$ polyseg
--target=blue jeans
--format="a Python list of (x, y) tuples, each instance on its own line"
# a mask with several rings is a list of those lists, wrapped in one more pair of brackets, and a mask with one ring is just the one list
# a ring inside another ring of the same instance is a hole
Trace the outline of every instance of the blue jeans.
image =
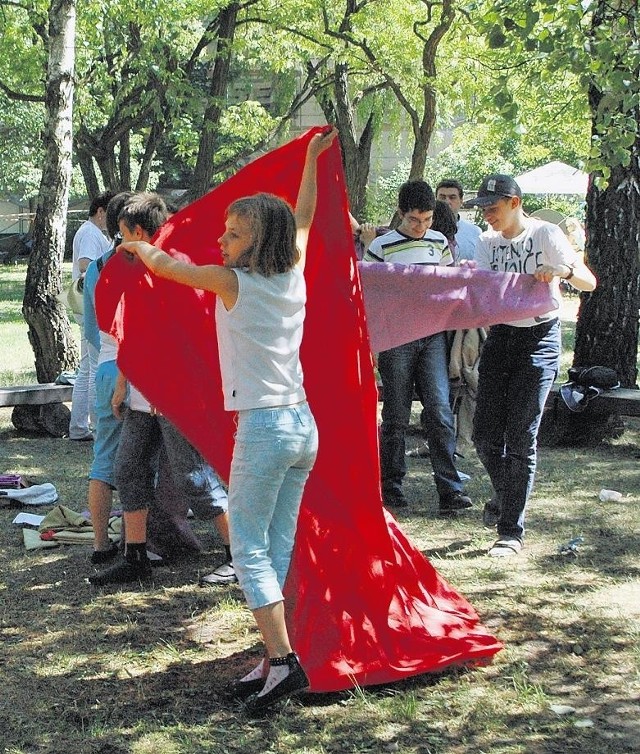
[(315, 422), (307, 402), (289, 406), (238, 411), (238, 423), (229, 482), (229, 523), (232, 558), (237, 577), (250, 609), (254, 610), (283, 600), (282, 591), (289, 567), (294, 544), (298, 515), (304, 487), (317, 455), (318, 435)]
[(400, 493), (403, 479), (406, 474), (405, 449), (405, 434), (409, 425), (414, 391), (414, 386), (424, 407), (423, 424), (427, 436), (436, 487), (440, 498), (445, 498), (464, 489), (454, 464), (454, 455), (456, 447), (454, 419), (450, 403), (448, 368), (448, 352), (445, 333), (438, 333), (380, 353), (378, 359), (378, 368), (383, 386), (384, 395), (380, 443), (382, 491), (392, 495)]
[(537, 435), (546, 399), (558, 371), (560, 352), (560, 325), (558, 319), (531, 327), (521, 328), (504, 325), (492, 326), (483, 348), (479, 365), (479, 384), (474, 422), (473, 439), (479, 457), (487, 471), (494, 489), (493, 499), (487, 506), (499, 514), (497, 530), (501, 537), (515, 537), (522, 541), (524, 536), (525, 509), (533, 486), (536, 467)]
[(118, 448), (122, 424), (113, 414), (111, 400), (115, 387), (118, 371), (115, 360), (104, 362), (98, 366), (95, 378), (96, 401), (95, 408), (96, 421), (94, 430), (93, 461), (89, 474), (89, 479), (99, 480), (115, 488), (114, 470), (115, 460)]

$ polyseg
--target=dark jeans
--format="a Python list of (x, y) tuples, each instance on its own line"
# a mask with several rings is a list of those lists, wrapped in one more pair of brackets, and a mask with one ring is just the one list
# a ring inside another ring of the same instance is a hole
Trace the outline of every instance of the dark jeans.
[(449, 398), (448, 357), (445, 333), (438, 333), (432, 336), (416, 340), (409, 343), (380, 353), (378, 359), (378, 367), (383, 386), (384, 395), (380, 444), (382, 487), (389, 494), (400, 493), (403, 479), (406, 473), (405, 450), (405, 435), (409, 424), (415, 385), (424, 408), (424, 428), (427, 436), (436, 487), (440, 497), (444, 498), (464, 489), (454, 464), (454, 456), (456, 445), (454, 420)]
[(560, 351), (560, 325), (557, 319), (550, 322), (524, 328), (501, 325), (492, 326), (480, 357), (478, 394), (474, 422), (473, 439), (479, 457), (487, 471), (494, 489), (494, 496), (488, 506), (499, 513), (497, 529), (499, 535), (524, 539), (525, 508), (533, 486), (536, 467), (537, 435), (546, 399), (558, 371)]
[(212, 518), (226, 511), (228, 506), (226, 495), (219, 495), (220, 481), (215, 473), (198, 452), (167, 419), (159, 415), (128, 409), (125, 414), (115, 464), (115, 477), (121, 504), (125, 511), (148, 509), (154, 505), (159, 453), (164, 450), (161, 456), (168, 464), (176, 497), (184, 501), (201, 518)]

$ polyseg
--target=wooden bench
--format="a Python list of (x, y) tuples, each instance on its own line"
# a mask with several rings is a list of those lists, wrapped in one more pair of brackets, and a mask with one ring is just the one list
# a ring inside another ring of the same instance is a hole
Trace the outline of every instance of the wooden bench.
[(41, 383), (39, 384), (16, 386), (0, 388), (0, 407), (5, 407), (23, 405), (41, 405), (67, 402), (71, 401), (73, 387), (70, 385), (63, 385), (55, 383)]
[[(586, 413), (603, 414), (609, 414), (613, 413), (624, 416), (640, 416), (640, 390), (633, 389), (619, 388), (614, 390), (605, 391), (595, 398), (591, 400), (585, 409)], [(552, 410), (559, 406), (569, 411), (560, 394), (561, 383), (555, 383), (552, 387), (546, 402), (546, 410)], [(382, 384), (378, 383), (378, 400), (383, 400)], [(414, 401), (418, 400), (418, 396), (414, 394)]]
[[(624, 416), (640, 416), (640, 390), (621, 388), (605, 391), (589, 402), (585, 409), (585, 413), (606, 414), (613, 413)], [(560, 393), (561, 383), (555, 383), (550, 392), (546, 404), (547, 410), (552, 409), (558, 404), (566, 408)]]

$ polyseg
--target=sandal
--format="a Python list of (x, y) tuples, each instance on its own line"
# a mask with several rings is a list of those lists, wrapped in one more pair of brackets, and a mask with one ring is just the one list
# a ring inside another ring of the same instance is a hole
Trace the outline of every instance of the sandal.
[(518, 539), (514, 537), (505, 537), (497, 540), (488, 552), (489, 557), (510, 557), (519, 554), (523, 547), (523, 543)]
[(249, 697), (246, 703), (246, 712), (258, 716), (267, 712), (278, 702), (306, 691), (309, 687), (309, 679), (300, 664), (296, 654), (292, 652), (283, 657), (270, 658), (269, 662), (270, 666), (288, 665), (290, 673), (263, 695), (259, 693)]

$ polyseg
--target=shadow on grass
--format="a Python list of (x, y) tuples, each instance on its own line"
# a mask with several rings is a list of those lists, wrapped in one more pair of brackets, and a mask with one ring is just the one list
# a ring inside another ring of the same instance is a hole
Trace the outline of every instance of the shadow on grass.
[[(228, 687), (245, 665), (243, 653), (233, 653), (223, 658), (192, 663), (177, 661), (161, 670), (132, 671), (129, 677), (105, 676), (103, 667), (88, 660), (72, 670), (52, 679), (47, 688), (48, 704), (39, 717), (40, 742), (45, 730), (52, 740), (84, 741), (77, 751), (123, 754), (159, 735), (167, 746), (152, 751), (176, 751), (168, 745), (170, 741), (188, 740), (194, 752), (252, 752), (279, 751), (372, 752), (396, 751), (419, 752), (472, 752), (485, 751), (538, 753), (597, 752), (601, 754), (637, 751), (638, 722), (618, 684), (586, 688), (594, 697), (567, 698), (566, 679), (542, 690), (536, 686), (536, 671), (530, 673), (526, 663), (516, 662), (502, 667), (493, 701), (486, 697), (475, 705), (463, 707), (454, 687), (473, 683), (472, 674), (453, 672), (432, 677), (420, 676), (388, 686), (331, 694), (311, 694), (287, 703), (267, 717), (255, 721), (246, 715), (241, 704), (228, 698)], [(564, 651), (551, 642), (540, 650), (534, 662), (544, 670)], [(577, 712), (561, 718), (548, 707), (553, 703), (571, 703)], [(515, 626), (527, 637), (537, 638), (535, 623)], [(14, 731), (15, 715), (4, 713), (3, 730)], [(582, 730), (573, 726), (577, 719), (591, 719), (594, 727)], [(37, 696), (39, 687), (25, 679), (28, 691)]]
[[(615, 506), (598, 503), (598, 485), (637, 490), (637, 446), (624, 444), (585, 453), (568, 450), (542, 452), (525, 557), (513, 565), (492, 563), (475, 545), (487, 532), (475, 515), (452, 522), (435, 519), (432, 500), (425, 520), (423, 487), (415, 493), (406, 519), (429, 544), (425, 551), (437, 567), (456, 575), (452, 582), (469, 592), (484, 621), (506, 644), (492, 666), (476, 671), (451, 670), (443, 674), (417, 676), (388, 686), (302, 697), (265, 720), (250, 720), (228, 696), (229, 684), (252, 668), (261, 654), (237, 586), (205, 591), (194, 586), (210, 555), (159, 570), (149, 588), (97, 590), (83, 581), (91, 571), (88, 547), (26, 553), (11, 521), (16, 511), (0, 511), (3, 569), (0, 584), (0, 655), (4, 680), (0, 700), (0, 729), (6, 750), (90, 754), (261, 754), (265, 752), (445, 754), (583, 754), (621, 754), (638, 751), (640, 713), (637, 702), (637, 630), (593, 601), (596, 594), (606, 600), (607, 587), (621, 585), (638, 576), (639, 548), (634, 498)], [(21, 440), (9, 431), (0, 434), (0, 448), (6, 471), (36, 470), (40, 481), (53, 481), (70, 507), (83, 510), (91, 451), (56, 440)], [(585, 536), (575, 559), (557, 556), (557, 546), (575, 534)], [(474, 465), (474, 499), (489, 490), (478, 465)], [(577, 712), (558, 717), (549, 704), (570, 704)], [(592, 728), (576, 728), (575, 721), (592, 720)], [(432, 486), (429, 461), (421, 472)]]

